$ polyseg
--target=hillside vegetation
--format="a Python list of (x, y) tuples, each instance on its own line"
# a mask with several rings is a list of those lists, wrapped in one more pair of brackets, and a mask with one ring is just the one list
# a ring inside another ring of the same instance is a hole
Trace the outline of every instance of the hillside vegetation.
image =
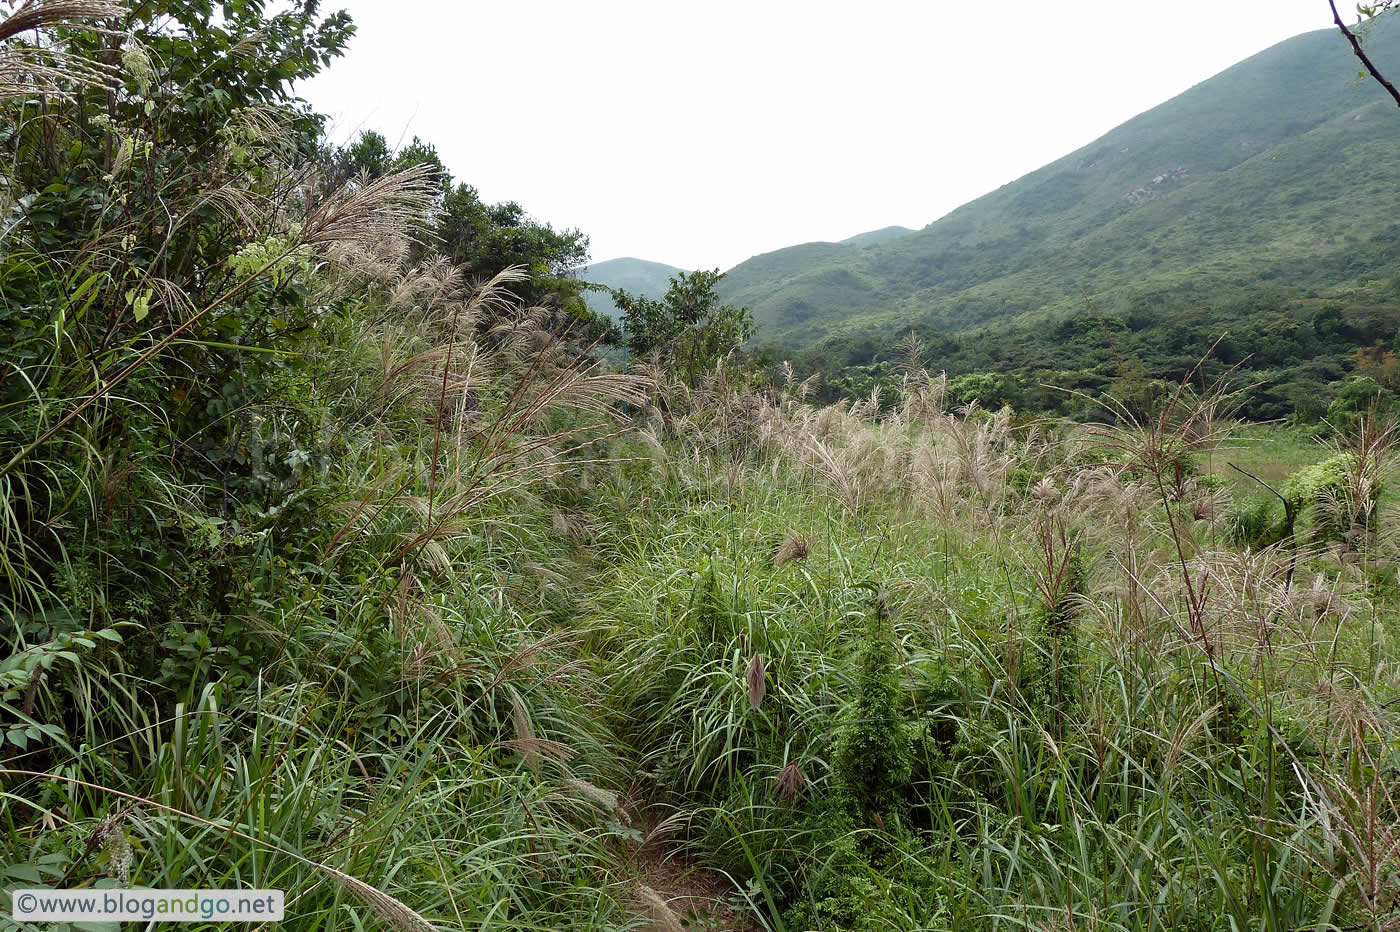
[(395, 152), (374, 132), (339, 148), (288, 88), (336, 59), (354, 26), (312, 3), (28, 4), (0, 24), (0, 144), (4, 150), (0, 249), (0, 910), (7, 928), (90, 928), (27, 919), (17, 888), (285, 890), (287, 929), (485, 930), (1202, 930), (1389, 930), (1400, 921), (1397, 428), (1361, 403), (1332, 429), (1240, 428), (1233, 387), (1182, 385), (1138, 410), (1105, 394), (1094, 425), (963, 403), (912, 342), (888, 394), (822, 404), (793, 369), (744, 354), (748, 315), (718, 299), (712, 273), (679, 276), (660, 299), (632, 301), (627, 368), (610, 368), (596, 346), (613, 331), (578, 300), (583, 237), (531, 219), (518, 204), (485, 204), (419, 139)]
[(913, 233), (916, 231), (900, 226), (889, 226), (880, 229), (859, 234), (839, 241), (843, 244), (864, 246), (894, 240)]
[(620, 258), (592, 264), (578, 270), (575, 274), (579, 280), (603, 286), (607, 289), (587, 292), (585, 298), (589, 308), (593, 311), (615, 321), (620, 319), (621, 313), (611, 296), (611, 290), (620, 289), (637, 296), (652, 299), (660, 299), (669, 288), (670, 279), (685, 270), (666, 264), (631, 258)]
[[(1357, 343), (1390, 342), (1400, 321), (1400, 228), (1395, 227), (1400, 122), (1380, 87), (1357, 80), (1357, 65), (1335, 30), (1298, 36), (1247, 60), (1123, 125), (1083, 148), (961, 208), (912, 235), (862, 248), (813, 243), (758, 256), (732, 269), (720, 289), (724, 299), (753, 308), (761, 340), (808, 351), (803, 364), (833, 375), (841, 366), (892, 358), (891, 345), (913, 328), (931, 350), (930, 364), (951, 372), (994, 371), (1077, 389), (1102, 389), (1131, 362), (1149, 377), (1177, 381), (1227, 330), (1231, 336), (1227, 363), (1257, 353), (1247, 365), (1267, 381), (1289, 381), (1281, 370), (1317, 363), (1293, 396), (1319, 395), (1350, 368)], [(1400, 62), (1400, 27), (1382, 20), (1367, 38), (1375, 59)], [(1351, 332), (1339, 343), (1312, 326), (1318, 314), (1336, 315)], [(1294, 402), (1280, 397), (1260, 415), (1291, 414)]]

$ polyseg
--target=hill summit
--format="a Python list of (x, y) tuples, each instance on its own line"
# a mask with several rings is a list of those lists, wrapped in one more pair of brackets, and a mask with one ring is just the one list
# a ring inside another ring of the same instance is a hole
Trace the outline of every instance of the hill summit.
[[(668, 289), (670, 279), (684, 270), (662, 263), (627, 257), (592, 264), (576, 272), (576, 277), (584, 281), (605, 286), (611, 289), (621, 289), (638, 296), (654, 299), (662, 298)], [(607, 292), (587, 292), (586, 302), (590, 310), (616, 320), (620, 313)]]

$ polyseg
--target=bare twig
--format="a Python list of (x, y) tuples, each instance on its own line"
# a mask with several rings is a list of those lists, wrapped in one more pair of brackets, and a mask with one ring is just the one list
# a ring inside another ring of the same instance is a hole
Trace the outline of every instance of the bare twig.
[(1298, 560), (1298, 548), (1296, 539), (1293, 534), (1295, 515), (1294, 505), (1274, 487), (1257, 476), (1243, 469), (1232, 462), (1227, 462), (1228, 466), (1238, 472), (1262, 486), (1277, 497), (1283, 504), (1285, 511), (1285, 518), (1292, 547), (1292, 556), (1285, 584), (1285, 589), (1290, 588)]

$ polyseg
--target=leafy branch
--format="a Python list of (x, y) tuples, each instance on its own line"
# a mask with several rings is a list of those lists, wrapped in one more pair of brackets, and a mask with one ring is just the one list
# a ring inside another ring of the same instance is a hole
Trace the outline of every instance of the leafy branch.
[[(1382, 85), (1400, 107), (1400, 92), (1393, 83), (1383, 76), (1365, 52), (1357, 35), (1343, 21), (1337, 8), (1335, 0), (1329, 0), (1329, 5), (1334, 17), (1334, 22), (1351, 45), (1354, 52), (1372, 78)], [(1375, 6), (1358, 8), (1363, 14), (1373, 18), (1394, 6), (1391, 1)]]

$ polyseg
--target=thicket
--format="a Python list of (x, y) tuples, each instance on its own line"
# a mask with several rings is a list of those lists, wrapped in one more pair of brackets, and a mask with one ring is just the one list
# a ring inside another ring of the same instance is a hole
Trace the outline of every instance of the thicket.
[[(577, 636), (515, 598), (568, 615), (549, 568), (568, 546), (550, 519), (606, 461), (615, 407), (646, 402), (645, 379), (602, 372), (583, 351), (595, 337), (559, 285), (585, 244), (453, 185), (422, 143), (377, 162), (373, 137), (336, 151), (290, 88), (337, 56), (353, 31), (345, 14), (321, 14), (315, 1), (248, 3), (24, 3), (0, 24), (4, 164), (0, 236), (0, 715), (0, 874), (7, 885), (285, 888), (292, 928), (336, 922), (348, 906), (359, 922), (421, 927), (423, 913), (463, 924), (544, 927), (561, 911), (604, 926), (627, 921), (622, 900), (591, 893), (611, 857), (607, 784), (619, 784), (612, 738), (554, 672)], [(520, 557), (538, 544), (538, 573)]]
[(889, 397), (898, 385), (911, 333), (919, 341), (921, 366), (949, 373), (953, 400), (995, 408), (1007, 403), (1022, 411), (1092, 420), (1104, 417), (1101, 399), (1108, 395), (1142, 415), (1167, 398), (1186, 376), (1205, 386), (1231, 373), (1242, 379), (1238, 416), (1255, 421), (1282, 420), (1347, 426), (1376, 399), (1392, 411), (1400, 377), (1393, 350), (1400, 319), (1389, 302), (1390, 292), (1362, 295), (1354, 302), (1312, 300), (1263, 285), (1259, 294), (1223, 306), (1200, 309), (1185, 303), (1157, 301), (1121, 314), (1101, 313), (1091, 307), (1063, 318), (971, 332), (949, 332), (922, 324), (901, 335), (835, 339), (795, 353), (769, 346), (768, 353), (792, 359), (800, 375), (821, 377), (820, 401), (866, 397), (877, 387)]

